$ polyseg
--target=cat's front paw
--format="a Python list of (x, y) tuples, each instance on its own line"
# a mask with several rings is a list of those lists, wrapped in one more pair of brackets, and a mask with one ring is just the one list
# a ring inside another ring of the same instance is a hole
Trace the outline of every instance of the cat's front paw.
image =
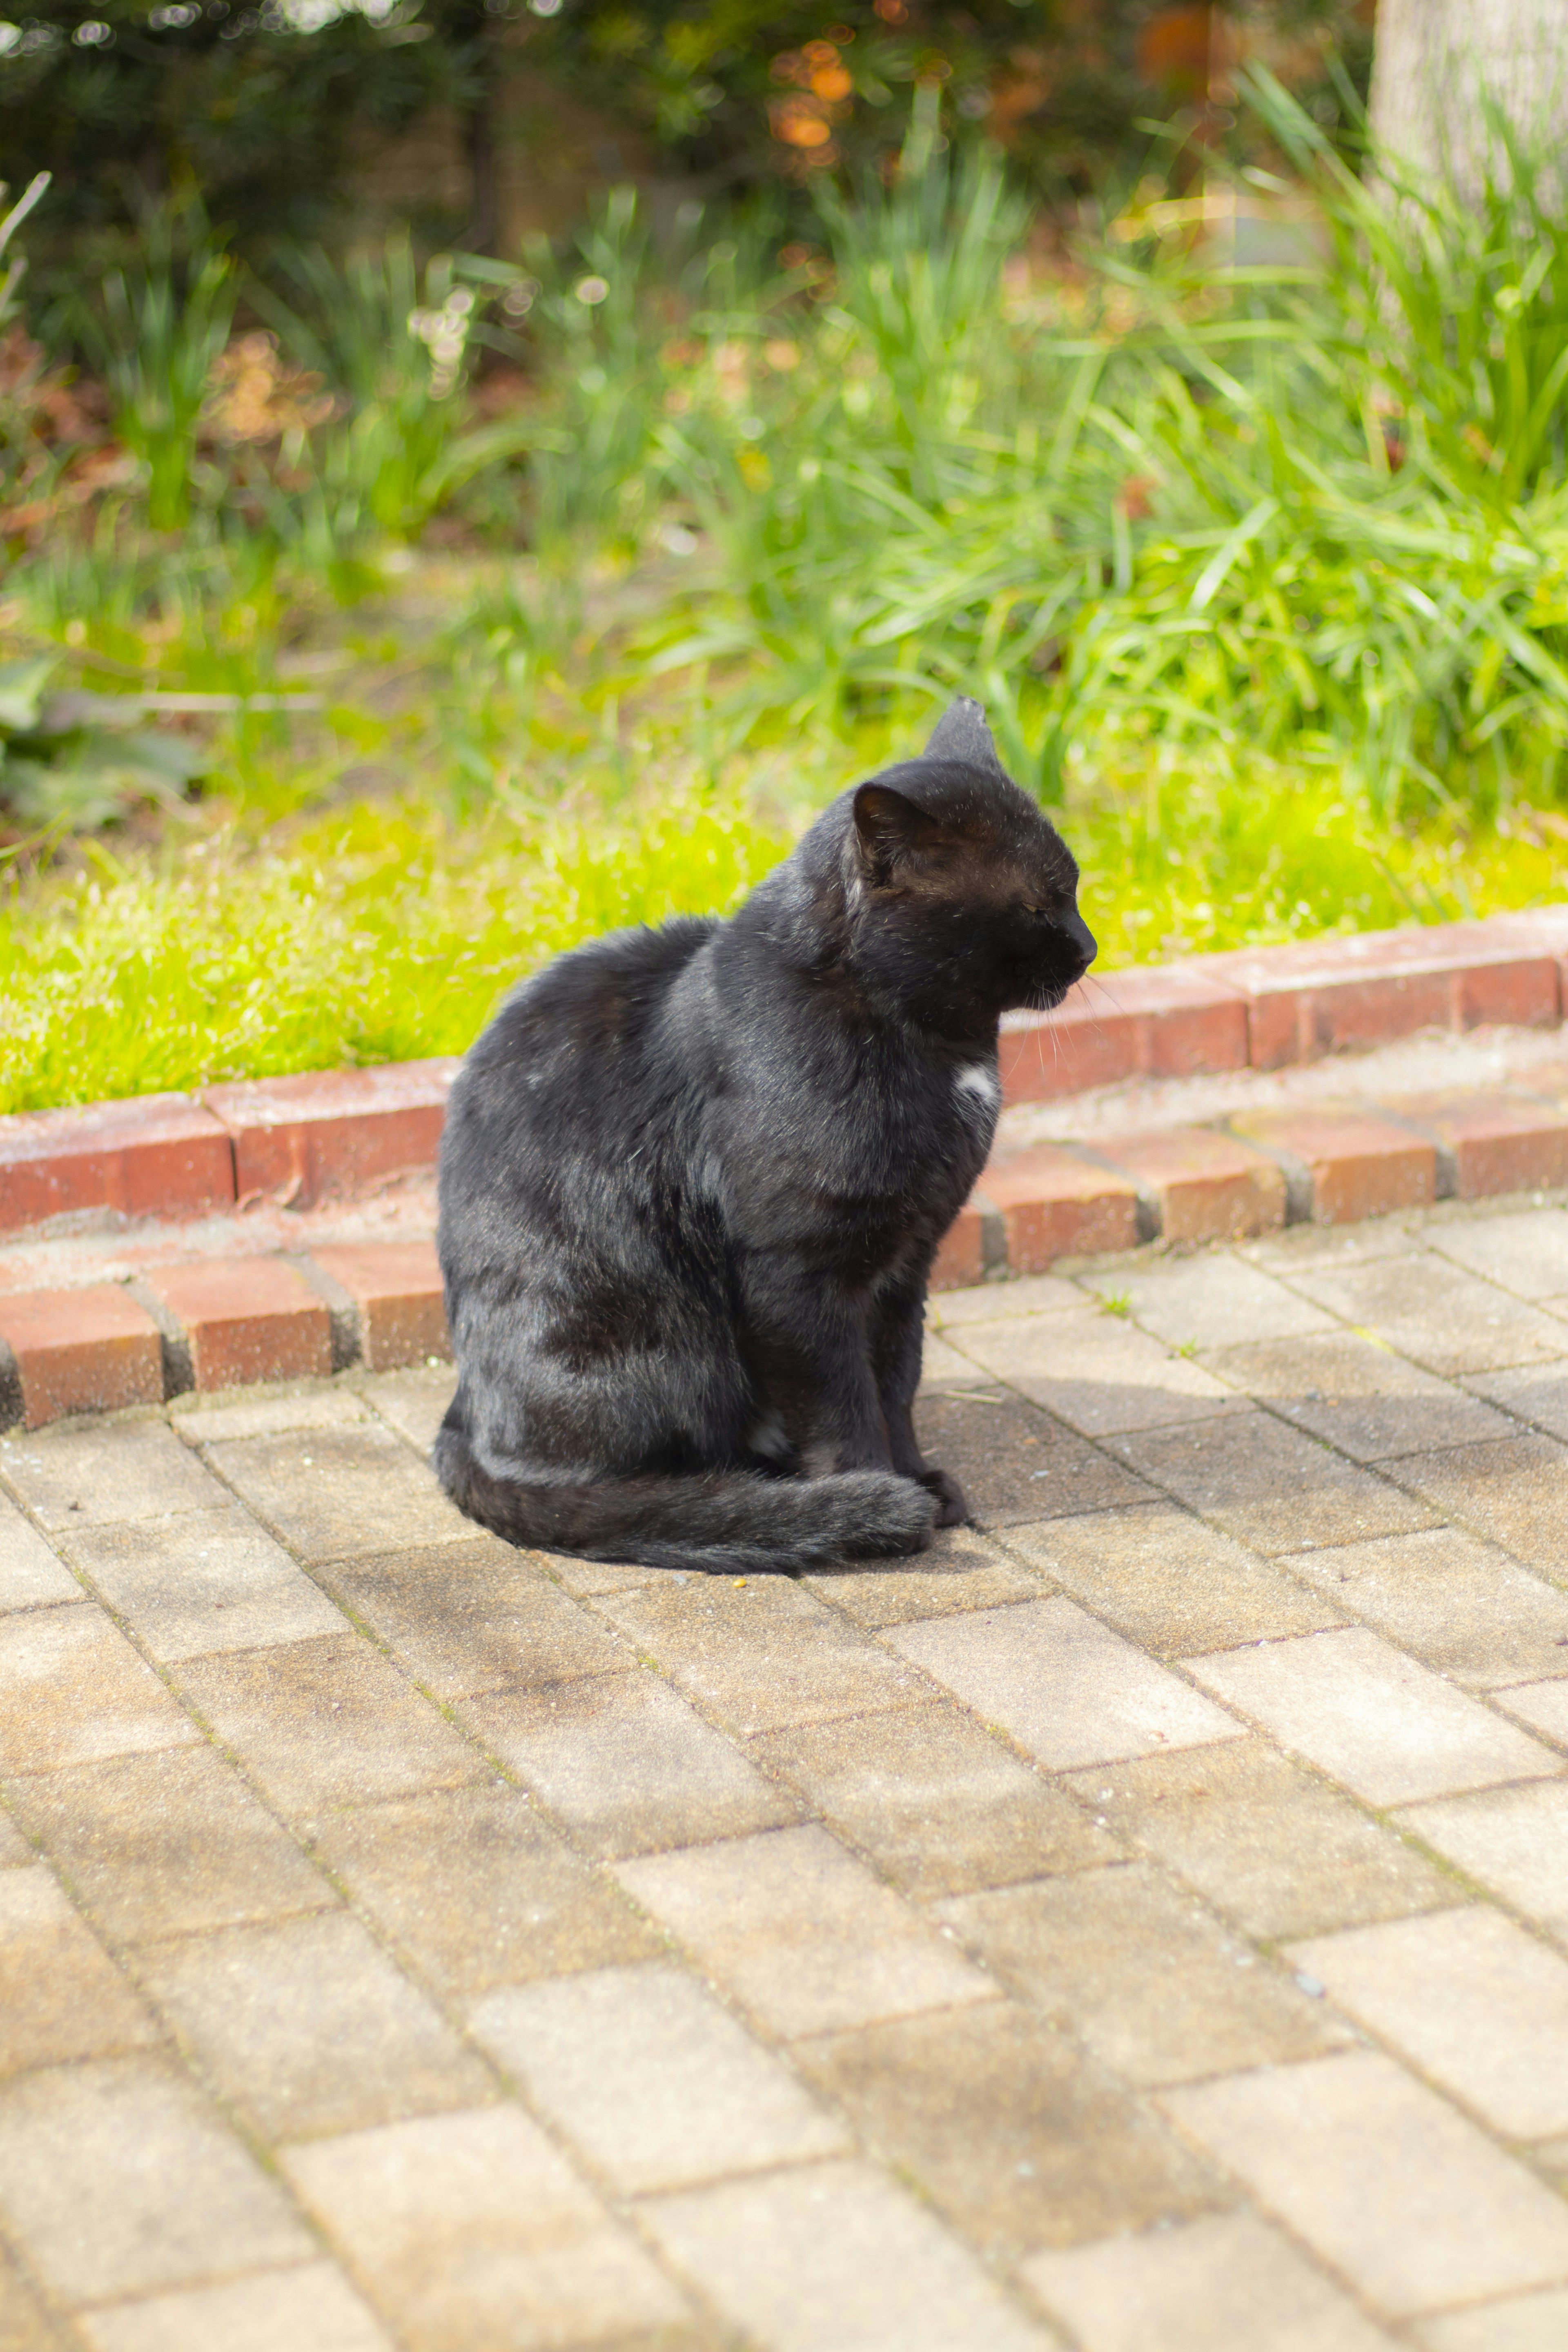
[(919, 1482), (934, 1495), (938, 1506), (933, 1524), (938, 1528), (956, 1527), (970, 1524), (970, 1513), (966, 1499), (958, 1482), (943, 1470), (932, 1468), (921, 1474)]

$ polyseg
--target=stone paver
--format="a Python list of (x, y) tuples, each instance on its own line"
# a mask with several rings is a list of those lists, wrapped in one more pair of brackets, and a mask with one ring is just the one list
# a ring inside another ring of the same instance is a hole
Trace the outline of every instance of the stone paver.
[(258, 1801), (241, 1776), (209, 1747), (198, 1745), (130, 1755), (14, 1780), (7, 1789), (19, 1818), (106, 1935), (121, 1941), (144, 1942), (330, 1907), (340, 1898), (287, 1832)]
[(1530, 1376), (1512, 1373), (1481, 1376), (1486, 1384), (1479, 1394), (1440, 1379), (1359, 1332), (1333, 1332), (1217, 1351), (1204, 1360), (1240, 1390), (1358, 1462), (1372, 1463), (1419, 1451), (1512, 1433), (1509, 1419), (1482, 1400), (1498, 1394), (1498, 1382)]
[(1247, 1739), (1118, 1763), (1071, 1775), (1069, 1783), (1111, 1831), (1163, 1863), (1254, 1937), (1273, 1939), (1436, 1907), (1451, 1899), (1451, 1883), (1394, 1832), (1370, 1820), (1357, 1806), (1260, 1740)]
[(995, 1996), (996, 1986), (819, 1828), (807, 1826), (622, 1864), (616, 1874), (631, 1892), (764, 2027), (784, 2039)]
[(243, 2281), (101, 2308), (85, 2315), (80, 2327), (93, 2352), (213, 2352), (220, 2345), (225, 2352), (392, 2352), (391, 2340), (355, 2291), (332, 2266), (322, 2262)]
[(1500, 1551), (1449, 1528), (1343, 1546), (1288, 1559), (1281, 1564), (1433, 1668), (1475, 1688), (1511, 1685), (1531, 1670), (1550, 1677), (1568, 1664), (1568, 1593), (1523, 1570)]
[(1305, 2065), (1237, 2075), (1165, 2094), (1163, 2104), (1179, 2124), (1245, 2183), (1297, 2236), (1361, 2289), (1375, 2309), (1395, 2319), (1558, 2282), (1568, 2275), (1568, 2206), (1532, 2174), (1388, 2056), (1358, 2051)]
[(414, 2352), (530, 2352), (627, 2338), (682, 2318), (686, 2299), (604, 2207), (533, 2121), (513, 2104), (425, 2118), (289, 2147), (284, 2154), (284, 2171), (368, 2295)]
[(1234, 1413), (1200, 1429), (1170, 1429), (1112, 1441), (1121, 1455), (1150, 1480), (1235, 1539), (1267, 1557), (1411, 1529), (1436, 1523), (1436, 1514), (1422, 1503), (1263, 1411)]
[(893, 1629), (887, 1640), (987, 1721), (996, 1722), (1049, 1769), (1146, 1753), (1163, 1747), (1204, 1744), (1241, 1731), (1232, 1718), (1068, 1600), (1056, 1598)]
[(906, 1893), (930, 1897), (1006, 1883), (1051, 1870), (1072, 1870), (1115, 1858), (1116, 1845), (1058, 1785), (1022, 1762), (1006, 1746), (951, 1707), (935, 1704), (781, 1733), (751, 1743), (757, 1759), (791, 1782), (828, 1822)]
[(1256, 1719), (1284, 1746), (1305, 1756), (1372, 1805), (1384, 1807), (1559, 1771), (1563, 1760), (1364, 1628), (1348, 1628), (1194, 1660), (1192, 1669), (1207, 1688)]
[(1322, 1980), (1334, 2001), (1407, 2057), (1507, 2138), (1540, 2139), (1568, 2130), (1568, 1964), (1511, 1921), (1487, 1909), (1447, 1910), (1298, 1944), (1289, 1953), (1300, 1969)]
[(344, 2131), (482, 2100), (489, 2087), (485, 2070), (462, 2048), (450, 2026), (380, 1948), (359, 1921), (340, 1911), (279, 1925), (225, 1930), (207, 1937), (182, 1939), (138, 1956), (141, 1979), (226, 2097), (268, 2142)]
[(845, 2152), (847, 2129), (688, 1972), (668, 1963), (592, 1972), (491, 1993), (470, 2011), (471, 2030), (504, 2069), (525, 2087), (533, 2105), (577, 2146), (621, 2195), (671, 2190), (731, 2175)]
[(310, 2259), (315, 2248), (306, 2226), (192, 2080), (174, 2062), (146, 2055), (38, 2070), (0, 2086), (0, 2222), (47, 2289), (69, 2306)]
[(1559, 2352), (1568, 2312), (1568, 1208), (1458, 1210), (977, 1287), (936, 1299), (920, 1423), (977, 1513), (916, 1561), (718, 1580), (511, 1550), (454, 1514), (424, 1460), (453, 1388), (450, 1367), (305, 1382), (0, 1436), (0, 2347), (30, 2352)]
[(1179, 1507), (1154, 1504), (1049, 1523), (1043, 1530), (1014, 1530), (1013, 1544), (1082, 1603), (1134, 1640), (1163, 1655), (1178, 1655), (1314, 1630), (1343, 1621), (1332, 1600), (1306, 1590), (1271, 1564)]
[(1008, 2305), (994, 2282), (907, 2193), (868, 2166), (844, 2163), (800, 2168), (647, 2204), (645, 2223), (675, 2262), (752, 2339), (775, 2352), (819, 2352), (827, 2346), (853, 2345), (858, 2352), (1047, 2352), (1049, 2337)]
[(1070, 2326), (1086, 2352), (1258, 2352), (1276, 2346), (1283, 2352), (1375, 2352), (1392, 2341), (1274, 2229), (1248, 2213), (1204, 2218), (1186, 2226), (1035, 2256), (1023, 2273), (1047, 2307)]
[(948, 1900), (938, 1914), (1019, 1991), (1079, 2034), (1088, 2047), (1126, 2080), (1147, 2086), (1306, 2056), (1343, 2038), (1335, 2018), (1215, 1921), (1152, 1867), (1134, 1865)]

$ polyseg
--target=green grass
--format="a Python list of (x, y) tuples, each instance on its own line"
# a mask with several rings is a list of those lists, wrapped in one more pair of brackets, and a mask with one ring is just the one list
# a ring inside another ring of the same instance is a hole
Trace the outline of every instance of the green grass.
[[(190, 394), (226, 292), (196, 253), (183, 310), (152, 274), (122, 300), (111, 387), (142, 472), (12, 567), (0, 615), (0, 658), (57, 648), (62, 686), (253, 694), (309, 686), (325, 705), (304, 720), (253, 714), (219, 728), (201, 802), (100, 835), (20, 843), (0, 924), (0, 1107), (20, 1108), (251, 1074), (461, 1050), (510, 981), (563, 945), (616, 923), (732, 904), (832, 792), (915, 746), (952, 690), (981, 694), (1013, 772), (1052, 809), (1079, 858), (1102, 968), (1255, 942), (1482, 914), (1563, 896), (1568, 712), (1568, 230), (1516, 152), (1470, 212), (1414, 190), (1397, 213), (1372, 196), (1280, 91), (1253, 83), (1284, 174), (1311, 189), (1328, 248), (1310, 267), (1229, 268), (1156, 177), (1112, 206), (1066, 274), (1025, 264), (1028, 206), (992, 164), (911, 171), (892, 189), (824, 197), (819, 254), (786, 269), (760, 226), (656, 252), (626, 197), (607, 204), (574, 249), (499, 265), (296, 254), (253, 299), (279, 334), (277, 446), (195, 436)], [(529, 395), (499, 420), (465, 405), (464, 375), (481, 333), (528, 364)], [(182, 401), (159, 408), (153, 379), (176, 358)]]
[[(496, 809), (461, 824), (415, 797), (364, 799), (262, 830), (235, 819), (180, 845), (128, 852), (93, 842), (71, 871), (51, 870), (20, 891), (0, 929), (0, 1110), (28, 1109), (247, 1076), (462, 1052), (511, 982), (555, 950), (617, 925), (731, 907), (785, 850), (805, 811), (788, 815), (778, 763), (734, 764), (723, 793), (694, 779), (689, 763), (673, 759), (641, 785), (647, 799), (592, 821)], [(1562, 895), (1568, 881), (1563, 831), (1495, 836), (1467, 845), (1380, 833), (1339, 797), (1331, 780), (1289, 791), (1259, 770), (1225, 784), (1178, 777), (1158, 793), (1142, 784), (1059, 813), (1085, 867), (1084, 909), (1101, 943), (1101, 968), (1244, 943), (1498, 910)], [(855, 770), (829, 774), (816, 761), (808, 803)]]

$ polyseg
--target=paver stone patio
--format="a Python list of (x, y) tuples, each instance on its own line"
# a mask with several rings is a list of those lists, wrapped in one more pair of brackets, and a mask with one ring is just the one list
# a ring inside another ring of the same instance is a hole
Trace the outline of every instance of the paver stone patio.
[(718, 1580), (510, 1551), (453, 1513), (424, 1461), (452, 1373), (353, 1373), (0, 1436), (0, 2348), (26, 2352), (1561, 2352), (1568, 2338), (1568, 1258), (1563, 1210), (1515, 1204), (1083, 1267), (939, 1297), (921, 1409), (930, 1447), (966, 1484), (978, 1520), (912, 1564)]

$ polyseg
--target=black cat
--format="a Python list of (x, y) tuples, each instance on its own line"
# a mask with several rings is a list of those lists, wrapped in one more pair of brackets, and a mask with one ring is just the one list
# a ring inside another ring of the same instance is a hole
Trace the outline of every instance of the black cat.
[(434, 1452), (440, 1480), (461, 1510), (514, 1543), (658, 1567), (796, 1571), (842, 1557), (912, 1554), (967, 1513), (958, 1485), (921, 1458), (911, 1425), (929, 1266), (985, 1161), (998, 1115), (997, 1030), (1003, 1010), (1056, 1005), (1096, 953), (1075, 904), (1076, 862), (1049, 824), (1001, 769), (979, 704), (957, 700), (921, 756), (840, 795), (734, 916), (620, 933), (564, 954), (514, 992), (472, 1049), (454, 1086), (441, 1153), (439, 1247), (460, 1381)]

